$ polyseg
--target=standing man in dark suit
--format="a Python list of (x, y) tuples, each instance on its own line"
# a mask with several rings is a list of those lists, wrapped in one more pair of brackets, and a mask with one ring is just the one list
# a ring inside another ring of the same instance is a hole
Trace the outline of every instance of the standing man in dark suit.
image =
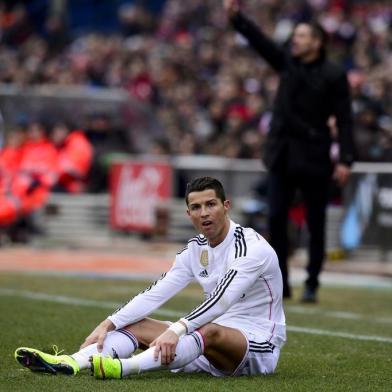
[[(284, 283), (284, 297), (291, 297), (287, 266), (288, 246), (287, 223), (290, 204), (297, 189), (301, 191), (307, 211), (307, 224), (310, 236), (309, 245), (308, 276), (302, 298), (302, 302), (316, 302), (320, 274), (325, 254), (325, 226), (329, 184), (332, 176), (341, 186), (347, 182), (354, 157), (352, 135), (352, 118), (351, 103), (346, 73), (341, 67), (328, 61), (326, 57), (326, 34), (319, 24), (311, 22), (298, 24), (293, 31), (290, 48), (280, 47), (268, 37), (251, 21), (244, 16), (240, 9), (238, 0), (224, 0), (224, 6), (233, 27), (247, 39), (249, 43), (279, 74), (280, 82), (274, 104), (273, 117), (267, 139), (264, 161), (268, 169), (269, 228), (270, 242), (278, 255)], [(327, 123), (331, 115), (336, 118), (340, 151), (339, 162), (333, 165), (330, 157), (331, 133)]]

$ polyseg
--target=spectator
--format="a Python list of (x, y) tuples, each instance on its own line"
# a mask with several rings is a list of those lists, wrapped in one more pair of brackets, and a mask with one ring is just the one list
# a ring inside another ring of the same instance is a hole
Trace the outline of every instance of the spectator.
[(94, 193), (101, 192), (105, 192), (108, 188), (108, 173), (110, 164), (113, 158), (117, 156), (120, 153), (126, 153), (130, 151), (129, 143), (124, 132), (114, 126), (112, 118), (108, 115), (104, 113), (96, 113), (91, 115), (86, 126), (86, 137), (91, 144), (94, 151), (88, 183), (87, 190)]
[(11, 46), (16, 45), (20, 45), (26, 42), (33, 33), (33, 29), (29, 20), (29, 16), (26, 8), (22, 3), (17, 3), (12, 9), (4, 10), (3, 14), (2, 23), (2, 41), (7, 44)]
[(374, 162), (387, 160), (388, 143), (386, 143), (386, 135), (382, 119), (386, 119), (386, 114), (380, 101), (373, 97), (367, 95), (363, 92), (366, 76), (358, 70), (354, 70), (349, 73), (349, 78), (355, 118), (355, 131), (354, 136), (357, 148), (358, 160), (363, 161), (374, 161)]
[(51, 134), (51, 139), (58, 151), (58, 163), (59, 177), (54, 190), (59, 191), (63, 191), (71, 193), (79, 193), (85, 190), (87, 179), (92, 161), (93, 151), (92, 145), (87, 139), (82, 130), (71, 130), (70, 126), (63, 122), (59, 122), (53, 128)]
[(1, 196), (0, 225), (7, 227), (9, 236), (13, 241), (20, 242), (27, 242), (29, 232), (38, 230), (34, 220), (34, 213), (45, 205), (50, 193), (50, 190), (57, 181), (58, 176), (57, 169), (57, 151), (47, 138), (46, 133), (46, 128), (42, 122), (38, 121), (32, 121), (27, 128), (27, 134), (26, 141), (22, 144), (22, 138), (16, 139), (17, 144), (9, 145), (9, 149), (2, 152), (3, 157), (13, 149), (13, 160), (8, 160), (8, 165), (12, 166), (14, 173), (9, 178)]
[(23, 146), (25, 138), (25, 130), (22, 128), (16, 128), (8, 133), (6, 138), (5, 145), (0, 151), (0, 227), (6, 227), (14, 223), (17, 219), (20, 208), (20, 200), (12, 194), (12, 184), (19, 169), (23, 153)]

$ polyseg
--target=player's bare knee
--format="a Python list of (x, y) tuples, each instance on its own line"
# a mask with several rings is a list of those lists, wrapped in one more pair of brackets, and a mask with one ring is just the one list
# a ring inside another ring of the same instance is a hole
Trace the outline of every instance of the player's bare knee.
[(134, 335), (138, 342), (140, 348), (144, 349), (149, 347), (150, 343), (155, 339), (168, 328), (168, 323), (159, 320), (155, 320), (150, 318), (146, 318), (134, 323), (129, 325), (123, 328), (125, 329)]
[(224, 333), (223, 328), (213, 323), (209, 323), (201, 327), (198, 331), (202, 336), (205, 345), (205, 349), (208, 349), (209, 347), (213, 347), (220, 344), (220, 343), (224, 337)]

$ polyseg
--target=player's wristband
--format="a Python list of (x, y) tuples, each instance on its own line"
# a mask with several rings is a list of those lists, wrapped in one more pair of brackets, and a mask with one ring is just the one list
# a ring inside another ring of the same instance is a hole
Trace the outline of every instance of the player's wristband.
[(173, 332), (179, 337), (180, 337), (186, 334), (187, 330), (187, 328), (180, 322), (176, 322), (172, 324), (171, 324), (168, 329), (169, 330)]

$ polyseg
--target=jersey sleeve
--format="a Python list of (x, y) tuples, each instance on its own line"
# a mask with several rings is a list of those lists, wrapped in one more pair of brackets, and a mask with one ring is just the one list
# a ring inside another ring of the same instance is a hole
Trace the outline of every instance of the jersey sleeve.
[(193, 278), (191, 270), (187, 263), (186, 256), (182, 255), (177, 255), (174, 263), (171, 269), (146, 289), (134, 297), (127, 303), (118, 309), (111, 315), (107, 318), (115, 325), (116, 329), (122, 328), (128, 325), (136, 322), (148, 316), (158, 308), (190, 283)]
[(265, 270), (270, 261), (270, 256), (267, 251), (262, 258), (252, 255), (236, 258), (230, 265), (226, 273), (218, 283), (216, 287), (209, 297), (181, 320), (187, 327), (189, 333), (205, 324), (207, 324), (226, 312), (232, 305), (238, 302), (243, 294), (246, 294), (256, 280)]

